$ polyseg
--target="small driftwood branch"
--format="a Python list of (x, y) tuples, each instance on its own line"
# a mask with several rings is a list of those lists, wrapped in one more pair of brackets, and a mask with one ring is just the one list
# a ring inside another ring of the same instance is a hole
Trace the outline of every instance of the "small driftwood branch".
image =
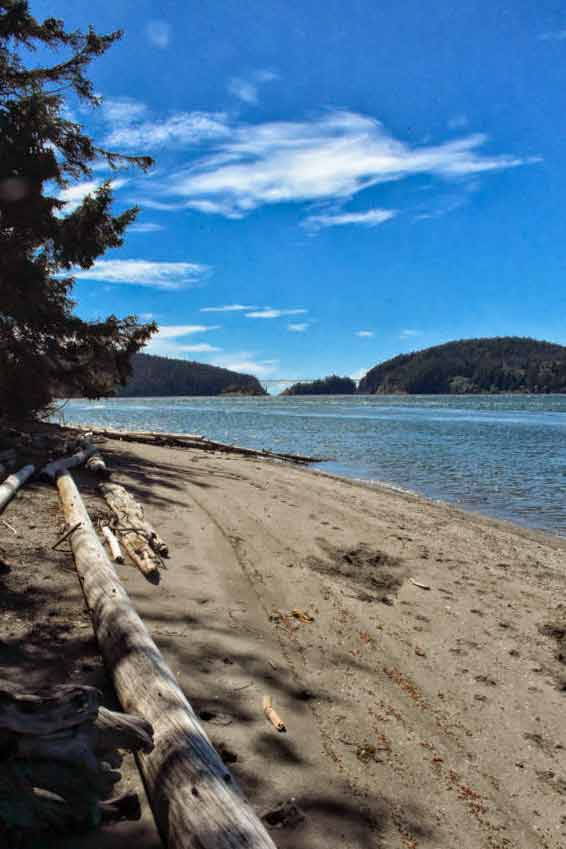
[(424, 590), (430, 590), (431, 586), (418, 581), (411, 577), (409, 577), (408, 580), (411, 584), (415, 586)]
[(102, 534), (110, 550), (111, 556), (113, 561), (120, 564), (124, 564), (124, 558), (118, 540), (108, 525), (103, 525), (101, 529)]
[(46, 465), (40, 472), (40, 479), (45, 480), (52, 481), (56, 479), (58, 475), (72, 468), (83, 465), (97, 450), (95, 446), (89, 445), (77, 451), (72, 455), (68, 457), (55, 460)]
[(53, 550), (57, 549), (59, 545), (67, 539), (80, 527), (80, 522), (78, 524), (71, 528), (66, 531), (56, 542), (52, 547), (52, 551)]
[(32, 465), (27, 465), (8, 477), (0, 486), (0, 513), (4, 510), (6, 506), (18, 490), (35, 472), (35, 467)]
[(263, 710), (266, 717), (276, 729), (279, 732), (286, 732), (286, 727), (283, 721), (272, 705), (272, 697), (267, 695), (263, 697)]

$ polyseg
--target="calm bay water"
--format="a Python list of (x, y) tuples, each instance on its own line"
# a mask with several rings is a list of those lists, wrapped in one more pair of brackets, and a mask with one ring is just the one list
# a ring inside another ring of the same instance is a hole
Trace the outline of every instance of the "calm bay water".
[(98, 402), (71, 400), (61, 411), (65, 422), (131, 429), (195, 433), (249, 447), (333, 457), (319, 468), (353, 478), (388, 483), (483, 513), (566, 535), (566, 396), (499, 396), (362, 396), (241, 398), (237, 397), (193, 398), (110, 399)]

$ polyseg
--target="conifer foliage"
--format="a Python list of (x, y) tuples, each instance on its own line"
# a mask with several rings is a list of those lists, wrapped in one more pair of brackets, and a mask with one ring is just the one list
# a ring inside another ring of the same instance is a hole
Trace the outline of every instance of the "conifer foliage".
[[(92, 165), (104, 161), (111, 169), (136, 166), (146, 169), (152, 164), (148, 157), (128, 157), (99, 148), (78, 123), (69, 118), (65, 98), (72, 97), (81, 105), (96, 107), (101, 103), (85, 73), (91, 61), (105, 53), (122, 34), (117, 32), (101, 36), (92, 30), (67, 32), (62, 21), (51, 18), (39, 23), (30, 13), (27, 0), (0, 0), (0, 419), (13, 419), (37, 414), (47, 408), (54, 397), (68, 394), (92, 398), (110, 394), (115, 385), (124, 383), (130, 370), (130, 357), (148, 340), (156, 325), (138, 323), (135, 316), (87, 322), (73, 314), (73, 267), (89, 268), (108, 248), (121, 246), (125, 229), (136, 218), (137, 207), (112, 216), (112, 190), (108, 181), (87, 197), (73, 212), (65, 213), (65, 204), (56, 195), (69, 184), (92, 176)], [(62, 56), (54, 64), (32, 61), (46, 54), (46, 48)]]

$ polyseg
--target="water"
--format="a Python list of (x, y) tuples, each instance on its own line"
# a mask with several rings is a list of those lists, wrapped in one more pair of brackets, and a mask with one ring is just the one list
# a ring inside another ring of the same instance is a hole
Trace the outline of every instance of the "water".
[(211, 438), (252, 447), (334, 458), (320, 465), (323, 470), (358, 479), (385, 482), (493, 516), (566, 535), (566, 396), (498, 396), (393, 396), (156, 398), (114, 399), (98, 402), (68, 401), (63, 411), (65, 422), (131, 429), (201, 433)]

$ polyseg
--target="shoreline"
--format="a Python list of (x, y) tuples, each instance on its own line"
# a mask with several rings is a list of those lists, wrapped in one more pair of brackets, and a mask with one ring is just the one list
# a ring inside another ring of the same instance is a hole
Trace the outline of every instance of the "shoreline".
[[(158, 586), (149, 584), (131, 564), (118, 567), (119, 577), (218, 751), (222, 752), (254, 809), (280, 823), (271, 833), (279, 849), (374, 849), (451, 849), (561, 849), (566, 839), (563, 817), (566, 669), (557, 659), (556, 643), (544, 623), (558, 620), (566, 591), (565, 540), (408, 494), (300, 466), (247, 455), (106, 439), (99, 446), (114, 475), (143, 506), (147, 518), (169, 545), (172, 554)], [(61, 516), (54, 487), (33, 483), (17, 496), (3, 515), (18, 533), (4, 533), (2, 544), (13, 567), (1, 580), (0, 663), (13, 681), (95, 683), (111, 696), (83, 608), (69, 550), (52, 551), (51, 545), (61, 533)], [(59, 849), (109, 849), (135, 839), (140, 849), (161, 847), (146, 807), (143, 820), (53, 844)], [(106, 509), (90, 472), (80, 469), (75, 476), (91, 516), (101, 517)], [(269, 694), (288, 729), (279, 735), (263, 716), (262, 699)], [(139, 785), (133, 764), (126, 779)]]

